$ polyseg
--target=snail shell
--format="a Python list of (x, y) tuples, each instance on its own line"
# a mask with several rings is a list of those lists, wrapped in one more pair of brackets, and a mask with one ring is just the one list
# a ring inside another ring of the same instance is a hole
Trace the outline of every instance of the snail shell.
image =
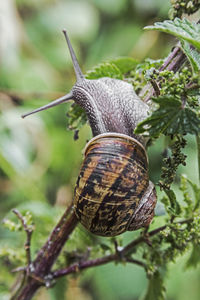
[(90, 140), (85, 149), (85, 157), (76, 184), (74, 196), (74, 202), (75, 212), (82, 225), (94, 234), (105, 236), (114, 236), (122, 233), (128, 230), (135, 230), (148, 225), (153, 217), (153, 213), (155, 204), (155, 192), (152, 184), (149, 184), (148, 167), (148, 161), (145, 149), (140, 142), (133, 138), (123, 134), (111, 133), (105, 133), (97, 136)]

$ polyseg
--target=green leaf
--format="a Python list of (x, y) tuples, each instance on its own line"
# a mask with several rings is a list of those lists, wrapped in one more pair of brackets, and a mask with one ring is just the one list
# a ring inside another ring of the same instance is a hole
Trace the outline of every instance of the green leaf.
[(74, 103), (69, 107), (69, 108), (67, 112), (67, 126), (69, 130), (73, 130), (77, 129), (78, 130), (87, 122), (87, 118), (84, 110), (78, 105)]
[(165, 32), (175, 36), (181, 39), (188, 42), (200, 50), (200, 24), (196, 24), (195, 22), (190, 22), (189, 20), (185, 19), (182, 20), (178, 18), (175, 18), (174, 21), (168, 20), (163, 21), (165, 22), (157, 22), (152, 26), (148, 26), (143, 29), (150, 30), (157, 30)]
[(153, 68), (154, 69), (159, 69), (163, 63), (164, 60), (162, 59), (155, 60), (148, 58), (146, 58), (145, 61), (137, 65), (136, 70), (137, 71), (141, 73), (142, 72), (144, 73), (146, 71)]
[(167, 195), (169, 199), (171, 207), (170, 206), (170, 211), (172, 215), (177, 216), (179, 216), (181, 212), (181, 208), (179, 203), (178, 202), (176, 198), (176, 196), (173, 190), (165, 190), (165, 192)]
[(120, 71), (118, 67), (113, 63), (109, 63), (107, 62), (105, 63), (100, 64), (94, 68), (95, 69), (88, 72), (87, 71), (87, 76), (85, 76), (89, 79), (97, 79), (103, 77), (109, 77), (117, 79), (123, 79), (122, 73)]
[(189, 191), (188, 190), (188, 180), (186, 176), (182, 174), (181, 177), (180, 187), (179, 188), (183, 195), (183, 201), (184, 201), (186, 205), (183, 209), (185, 210), (187, 218), (188, 216), (189, 218), (193, 210), (193, 203), (191, 195)]
[(198, 209), (200, 206), (200, 189), (196, 184), (191, 181), (192, 180), (187, 179), (187, 181), (190, 185), (194, 193), (195, 197), (195, 203), (194, 210)]
[(136, 127), (135, 132), (137, 134), (149, 132), (151, 137), (157, 137), (162, 133), (166, 135), (181, 134), (185, 134), (189, 133), (194, 134), (198, 134), (200, 131), (200, 120), (196, 112), (190, 108), (182, 105), (182, 102), (174, 97), (165, 95), (166, 96), (161, 96), (157, 98), (151, 99), (158, 104), (159, 104), (159, 108), (151, 114), (152, 115), (142, 122)]
[(190, 268), (193, 267), (191, 268), (197, 267), (197, 266), (200, 262), (200, 254), (199, 256), (200, 250), (200, 244), (195, 243), (194, 242), (192, 251), (191, 255), (188, 260), (186, 264), (186, 268)]
[(11, 231), (20, 231), (22, 229), (22, 225), (18, 222), (19, 223), (16, 223), (8, 219), (4, 219), (3, 222), (4, 227), (10, 230)]
[(165, 289), (163, 280), (159, 272), (156, 272), (149, 280), (147, 291), (145, 297), (141, 300), (164, 300), (165, 298)]
[(115, 65), (119, 69), (122, 74), (125, 74), (133, 70), (138, 65), (138, 61), (130, 57), (121, 57), (111, 60), (111, 63)]
[(181, 45), (182, 49), (188, 58), (190, 62), (193, 69), (194, 74), (195, 73), (199, 73), (198, 72), (200, 69), (200, 53), (196, 50), (191, 48), (190, 44), (187, 42), (183, 40), (181, 40)]

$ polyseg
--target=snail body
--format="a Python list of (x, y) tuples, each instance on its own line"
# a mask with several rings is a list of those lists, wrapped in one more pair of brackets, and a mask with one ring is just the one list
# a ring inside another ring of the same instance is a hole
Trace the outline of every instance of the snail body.
[(145, 119), (147, 116), (149, 108), (147, 104), (142, 101), (136, 94), (133, 89), (132, 85), (121, 80), (106, 77), (93, 80), (85, 79), (77, 82), (72, 89), (73, 97), (76, 103), (82, 107), (85, 111), (93, 134), (93, 136), (108, 132), (116, 132), (129, 135), (130, 136), (135, 137), (143, 143), (144, 142), (141, 136), (134, 135), (134, 130), (138, 123)]
[(72, 59), (77, 80), (70, 93), (50, 103), (23, 116), (24, 117), (31, 114), (54, 106), (72, 99), (85, 110), (92, 131), (93, 137), (86, 146), (85, 151), (85, 157), (83, 161), (77, 181), (74, 193), (74, 208), (76, 216), (84, 227), (94, 234), (105, 236), (114, 236), (122, 233), (128, 230), (135, 230), (149, 225), (154, 215), (154, 209), (156, 202), (156, 198), (155, 189), (153, 183), (149, 181), (148, 168), (148, 161), (143, 137), (134, 134), (134, 130), (138, 123), (147, 117), (149, 106), (140, 99), (133, 90), (132, 85), (121, 80), (113, 79), (106, 77), (94, 80), (85, 79), (78, 64), (77, 60), (65, 30), (64, 32)]

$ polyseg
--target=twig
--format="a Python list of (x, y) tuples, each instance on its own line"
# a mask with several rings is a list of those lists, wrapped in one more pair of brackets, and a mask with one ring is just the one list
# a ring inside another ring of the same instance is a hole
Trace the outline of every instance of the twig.
[(66, 268), (55, 271), (52, 273), (52, 277), (56, 279), (57, 278), (73, 273), (76, 273), (84, 269), (102, 265), (109, 263), (115, 260), (117, 256), (116, 254), (112, 254), (112, 255), (105, 256), (101, 258), (91, 259), (93, 260), (84, 261), (79, 263), (75, 263), (70, 266)]
[(156, 81), (152, 79), (151, 78), (150, 82), (154, 90), (154, 92), (157, 98), (160, 94), (160, 90), (158, 85)]
[[(141, 261), (131, 258), (130, 257), (131, 253), (135, 252), (135, 247), (139, 245), (140, 244), (145, 242), (145, 236), (141, 236), (130, 243), (120, 250), (119, 249), (113, 254), (108, 255), (100, 258), (88, 260), (73, 264), (68, 267), (52, 272), (51, 274), (54, 279), (70, 274), (79, 272), (82, 270), (89, 268), (98, 266), (112, 262), (116, 261), (117, 262), (122, 260), (124, 262), (134, 263), (143, 267), (146, 268), (146, 264)], [(169, 225), (165, 225), (149, 232), (149, 237), (151, 237), (166, 229)], [(192, 217), (191, 219), (187, 219), (177, 222), (177, 224), (187, 224), (193, 221)]]
[[(128, 245), (124, 247), (122, 251), (124, 254), (125, 255), (130, 255), (135, 247), (139, 244), (143, 242), (145, 242), (145, 236), (143, 235), (129, 243)], [(166, 228), (169, 225), (165, 225), (163, 226), (158, 228), (152, 231), (151, 231), (148, 233), (149, 237), (153, 236)]]
[(14, 273), (21, 272), (22, 271), (26, 271), (27, 268), (25, 267), (18, 267), (14, 269), (13, 268), (11, 272)]
[(186, 57), (184, 53), (182, 52), (180, 48), (179, 47), (179, 51), (177, 52), (175, 57), (174, 58), (167, 67), (166, 69), (170, 71), (173, 71), (174, 73), (178, 71), (180, 67), (180, 65), (181, 67), (186, 60)]
[(47, 241), (44, 245), (40, 250), (35, 261), (38, 265), (38, 263), (43, 261), (43, 259), (48, 260), (48, 263), (47, 270), (50, 270), (51, 267), (58, 255), (67, 239), (69, 238), (69, 236), (76, 226), (78, 222), (78, 221), (74, 213), (72, 207), (72, 203), (66, 210), (59, 222), (53, 230), (49, 237)]
[(20, 274), (17, 278), (17, 279), (11, 289), (11, 293), (12, 293), (10, 300), (15, 300), (18, 294), (23, 287), (26, 281), (26, 270), (25, 268), (21, 274), (20, 272)]
[(161, 67), (160, 67), (159, 71), (161, 71), (165, 69), (167, 69), (167, 68), (172, 61), (173, 61), (174, 57), (175, 57), (179, 54), (180, 50), (181, 49), (177, 46), (173, 48), (171, 52), (165, 60)]
[(147, 268), (146, 264), (143, 262), (132, 258), (128, 258), (127, 257), (126, 262), (135, 264), (144, 268), (145, 270)]
[[(178, 45), (175, 47), (174, 47), (172, 51), (165, 60), (161, 67), (160, 67), (159, 71), (168, 70), (170, 71), (177, 72), (183, 64), (185, 62), (186, 58), (185, 54), (182, 52)], [(152, 96), (154, 96), (156, 95), (157, 89), (155, 91), (155, 82), (153, 87), (152, 88), (151, 83), (149, 83), (142, 89), (139, 95), (142, 99), (143, 97), (144, 102), (147, 102), (151, 100)]]
[(28, 272), (30, 272), (31, 258), (31, 247), (30, 249), (31, 243), (31, 239), (33, 231), (27, 224), (25, 219), (22, 215), (17, 209), (13, 209), (12, 211), (18, 218), (21, 222), (27, 237), (26, 242), (24, 245), (24, 246), (26, 253), (27, 262)]
[(78, 222), (71, 205), (70, 207), (68, 207), (58, 223), (50, 235), (47, 241), (41, 249), (38, 254), (36, 258), (32, 263), (33, 269), (30, 275), (29, 274), (29, 279), (26, 283), (22, 288), (20, 292), (17, 292), (16, 296), (12, 299), (23, 300), (27, 300), (31, 299), (39, 287), (46, 284), (47, 279), (49, 286), (49, 277), (51, 269), (55, 261), (59, 255), (65, 243), (76, 226)]
[[(118, 261), (118, 256), (117, 254), (113, 254), (104, 257), (86, 261), (78, 263), (75, 263), (70, 266), (66, 268), (55, 271), (52, 273), (52, 277), (55, 279), (65, 276), (69, 274), (80, 272), (80, 271), (85, 269), (102, 265), (106, 264), (111, 262)], [(142, 262), (138, 260), (130, 258), (125, 258), (124, 262), (133, 263), (143, 267), (146, 268), (146, 265)]]

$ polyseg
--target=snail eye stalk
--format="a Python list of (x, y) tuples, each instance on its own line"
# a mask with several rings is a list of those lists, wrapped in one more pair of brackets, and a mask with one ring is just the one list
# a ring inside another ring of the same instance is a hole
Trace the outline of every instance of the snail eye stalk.
[[(71, 56), (74, 69), (76, 77), (76, 81), (79, 82), (85, 80), (85, 78), (81, 70), (76, 56), (70, 41), (66, 31), (67, 30), (63, 30), (64, 35), (67, 42), (68, 48)], [(50, 108), (73, 99), (73, 93), (71, 92), (53, 101), (48, 104), (34, 110), (30, 112), (23, 115), (22, 114), (22, 118), (24, 118), (30, 115)]]
[(55, 100), (46, 105), (45, 105), (30, 112), (23, 115), (22, 114), (22, 118), (24, 118), (32, 114), (34, 114), (41, 111), (45, 110), (60, 104), (68, 101), (72, 99), (73, 99), (73, 95), (70, 91), (70, 93)]

